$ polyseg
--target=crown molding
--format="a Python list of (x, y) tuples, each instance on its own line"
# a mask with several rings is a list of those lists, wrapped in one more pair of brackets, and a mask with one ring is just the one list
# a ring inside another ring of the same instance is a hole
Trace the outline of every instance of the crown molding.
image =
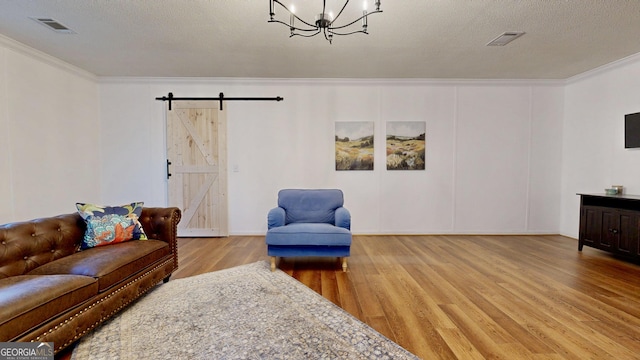
[(184, 84), (205, 83), (217, 84), (268, 85), (377, 85), (404, 86), (422, 86), (426, 85), (439, 86), (559, 86), (565, 85), (565, 80), (545, 79), (541, 80), (537, 79), (416, 79), (403, 78), (393, 79), (371, 79), (349, 78), (224, 78), (202, 77), (108, 77), (98, 77), (99, 83), (128, 83), (151, 84)]
[(566, 79), (565, 84), (569, 85), (583, 80), (597, 76), (628, 65), (640, 62), (640, 52), (601, 66), (596, 68), (574, 76)]
[(22, 43), (0, 34), (0, 45), (8, 49), (27, 56), (38, 60), (46, 64), (67, 72), (81, 77), (94, 82), (98, 82), (98, 77), (92, 73), (89, 72), (43, 52), (30, 47)]

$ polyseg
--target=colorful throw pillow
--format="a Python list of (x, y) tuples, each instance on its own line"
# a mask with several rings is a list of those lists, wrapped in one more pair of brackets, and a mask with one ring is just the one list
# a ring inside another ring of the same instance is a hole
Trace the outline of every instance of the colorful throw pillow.
[(76, 206), (81, 217), (85, 220), (87, 227), (80, 249), (85, 249), (133, 240), (146, 240), (147, 237), (139, 220), (144, 202), (136, 202), (120, 206), (100, 206), (92, 204), (77, 203)]

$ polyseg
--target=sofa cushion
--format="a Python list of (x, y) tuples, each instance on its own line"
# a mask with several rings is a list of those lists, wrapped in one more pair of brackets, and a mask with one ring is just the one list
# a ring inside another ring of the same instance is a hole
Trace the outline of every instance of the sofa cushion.
[(148, 240), (146, 241), (133, 241), (88, 249), (49, 263), (35, 269), (28, 274), (33, 275), (58, 274), (69, 274), (89, 276), (97, 279), (100, 292), (129, 277), (144, 268), (171, 254), (168, 243), (157, 240)]
[(98, 285), (96, 280), (90, 277), (75, 275), (51, 275), (45, 276), (23, 275), (0, 279), (0, 316), (0, 341), (8, 341), (27, 331), (48, 321), (89, 299), (98, 293)]
[(278, 196), (278, 206), (285, 209), (286, 215), (285, 224), (295, 223), (322, 223), (335, 224), (335, 210), (339, 207), (343, 206), (344, 202), (342, 190), (337, 189), (284, 189), (279, 191)]
[(76, 206), (81, 217), (85, 220), (87, 227), (82, 243), (82, 249), (113, 244), (132, 240), (147, 239), (139, 220), (144, 202), (136, 202), (120, 206), (100, 206), (92, 204), (77, 203)]
[(334, 226), (329, 224), (319, 223), (295, 223), (284, 226), (272, 228), (266, 233), (266, 243), (269, 245), (301, 245), (350, 246), (352, 237), (350, 231), (344, 228)]

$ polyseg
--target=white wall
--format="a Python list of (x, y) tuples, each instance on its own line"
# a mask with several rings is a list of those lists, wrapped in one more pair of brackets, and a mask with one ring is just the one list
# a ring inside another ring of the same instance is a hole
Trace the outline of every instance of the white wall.
[[(354, 215), (353, 230), (358, 233), (536, 233), (559, 232), (566, 236), (578, 237), (578, 192), (599, 192), (613, 184), (625, 185), (627, 193), (640, 194), (640, 150), (624, 150), (623, 114), (640, 111), (640, 56), (635, 56), (576, 77), (565, 82), (363, 81), (336, 81), (185, 79), (101, 79), (0, 35), (0, 203), (0, 223), (71, 212), (76, 201), (111, 203), (141, 200), (152, 206), (166, 205), (164, 104), (153, 99), (171, 91), (180, 96), (214, 96), (223, 91), (226, 96), (285, 96), (284, 103), (258, 102), (229, 103), (229, 164), (240, 171), (229, 173), (230, 230), (235, 234), (263, 234), (266, 211), (275, 204), (276, 190), (286, 187), (339, 187), (345, 191), (347, 205)], [(333, 145), (334, 121), (375, 121), (376, 149), (375, 171), (367, 172), (334, 172)], [(427, 169), (423, 171), (385, 171), (384, 153), (385, 121), (427, 121)]]
[(7, 71), (8, 73), (7, 60), (7, 49), (0, 45), (0, 69), (5, 69), (0, 71), (0, 175), (0, 199), (3, 199), (0, 203), (0, 224), (14, 219), (14, 197), (12, 191), (12, 185), (13, 181), (11, 167), (11, 148), (9, 143), (10, 135), (9, 130), (8, 107), (6, 103), (8, 88)]
[(604, 189), (616, 184), (625, 185), (625, 192), (631, 194), (640, 194), (640, 149), (624, 149), (624, 114), (640, 112), (640, 56), (636, 55), (570, 80), (565, 88), (565, 115), (563, 131), (563, 148), (561, 228), (561, 233), (568, 236), (577, 237), (579, 222), (579, 198), (575, 193), (604, 193)]
[[(510, 81), (420, 81), (177, 79), (100, 79), (6, 38), (0, 37), (0, 197), (0, 223), (72, 212), (77, 201), (111, 204), (144, 200), (148, 206), (166, 206), (165, 151), (165, 103), (153, 100), (172, 91), (176, 96), (214, 96), (223, 91), (225, 96), (258, 97), (284, 96), (284, 102), (228, 102), (228, 140), (230, 230), (231, 234), (263, 234), (266, 230), (266, 212), (275, 205), (277, 190), (288, 187), (336, 187), (345, 190), (346, 205), (352, 212), (354, 233), (396, 233), (417, 234), (440, 233), (557, 233), (566, 214), (560, 203), (568, 187), (562, 180), (563, 131), (574, 131), (570, 123), (563, 128), (563, 113), (572, 107), (565, 103), (564, 85), (560, 82)], [(427, 130), (426, 171), (386, 171), (385, 166), (385, 125), (387, 121), (425, 121)], [(334, 123), (338, 121), (375, 121), (375, 171), (334, 171)], [(576, 92), (567, 91), (575, 102), (582, 101)], [(624, 177), (607, 182), (632, 182)]]
[(100, 181), (101, 145), (99, 139), (99, 111), (98, 84), (94, 77), (48, 56), (28, 48), (5, 37), (0, 38), (0, 224), (8, 222), (74, 212), (76, 201), (100, 201)]
[[(103, 141), (102, 198), (106, 203), (140, 200), (157, 207), (166, 204), (164, 103), (153, 99), (171, 92), (176, 96), (216, 96), (223, 91), (226, 97), (284, 97), (284, 102), (227, 102), (230, 232), (234, 234), (263, 234), (266, 230), (266, 212), (276, 204), (276, 193), (280, 188), (295, 187), (312, 188), (337, 187), (345, 191), (345, 203), (353, 215), (353, 232), (378, 234), (391, 233), (423, 234), (432, 233), (557, 233), (559, 229), (563, 100), (563, 86), (552, 82), (512, 82), (504, 81), (470, 82), (321, 80), (136, 79), (112, 79), (101, 79), (100, 96)], [(334, 125), (335, 121), (375, 121), (375, 171), (334, 171)], [(426, 171), (387, 171), (385, 167), (385, 121), (426, 121)], [(118, 135), (118, 141), (107, 140)]]

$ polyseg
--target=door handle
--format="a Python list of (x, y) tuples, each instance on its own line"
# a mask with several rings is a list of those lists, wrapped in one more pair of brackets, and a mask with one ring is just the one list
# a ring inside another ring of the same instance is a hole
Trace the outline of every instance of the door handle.
[(170, 165), (172, 164), (167, 158), (166, 163), (166, 167), (167, 179), (169, 179), (171, 175), (170, 170)]

